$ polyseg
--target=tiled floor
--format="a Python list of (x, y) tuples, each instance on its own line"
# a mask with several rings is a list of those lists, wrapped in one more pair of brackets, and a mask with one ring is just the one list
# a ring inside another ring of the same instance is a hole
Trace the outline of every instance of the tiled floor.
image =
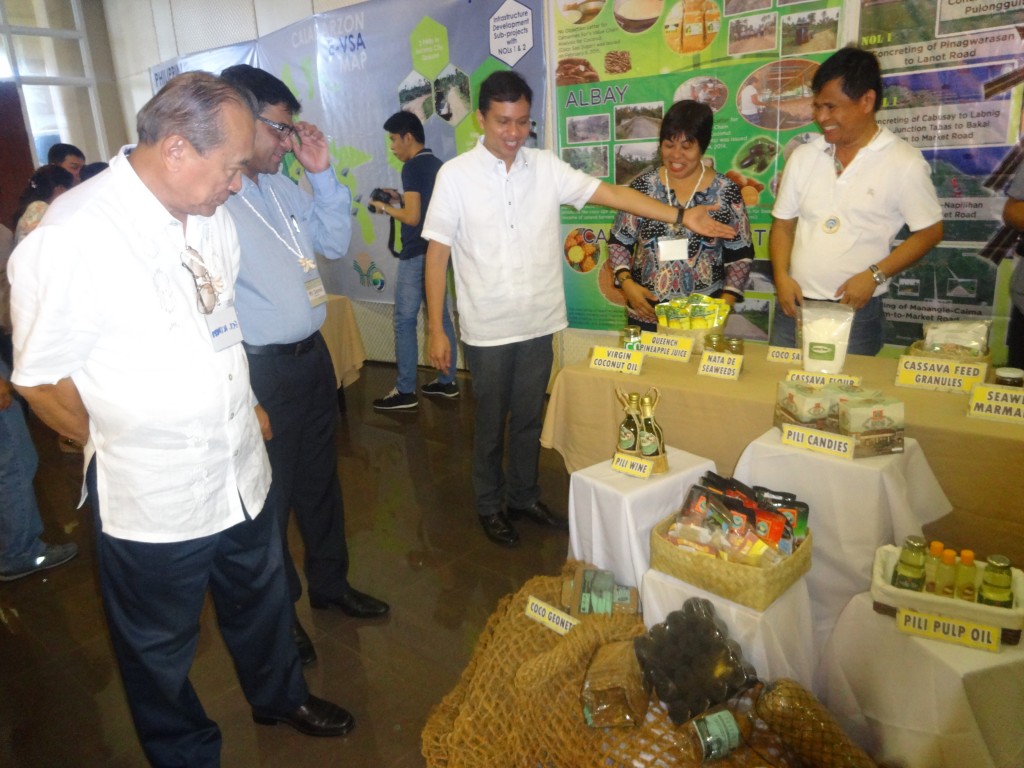
[[(208, 713), (222, 728), (224, 766), (347, 766), (351, 768), (423, 767), (419, 734), (432, 707), (453, 687), (498, 599), (537, 573), (557, 573), (567, 551), (567, 535), (519, 523), (522, 545), (510, 551), (488, 542), (474, 517), (470, 476), (472, 398), (441, 402), (421, 397), (418, 412), (390, 414), (373, 412), (371, 402), (393, 386), (394, 367), (371, 364), (346, 392), (347, 411), (338, 434), (353, 585), (391, 602), (391, 616), (381, 621), (356, 621), (336, 610), (312, 611), (304, 597), (299, 606), (299, 617), (315, 642), (320, 659), (305, 672), (312, 691), (348, 707), (358, 719), (356, 729), (345, 738), (313, 739), (286, 728), (254, 725), (208, 605), (191, 678)], [(75, 510), (81, 474), (80, 458), (59, 453), (53, 435), (36, 421), (32, 424), (41, 460), (36, 485), (49, 542), (77, 541), (80, 557), (65, 566), (0, 587), (0, 766), (11, 768), (50, 766), (145, 766), (133, 731), (98, 600), (89, 510)], [(558, 514), (565, 515), (569, 480), (560, 456), (545, 449), (541, 463), (544, 498)], [(292, 525), (292, 553), (301, 558), (301, 543)]]

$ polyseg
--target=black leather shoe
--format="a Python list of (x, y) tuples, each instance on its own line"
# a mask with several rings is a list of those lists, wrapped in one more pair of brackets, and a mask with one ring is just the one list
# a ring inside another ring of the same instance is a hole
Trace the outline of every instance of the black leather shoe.
[(297, 648), (300, 660), (303, 666), (307, 666), (317, 660), (317, 654), (310, 638), (299, 622), (295, 620), (292, 625), (291, 630), (291, 637)]
[(516, 531), (503, 514), (497, 513), (492, 515), (480, 516), (480, 521), (485, 533), (489, 539), (498, 544), (503, 546), (512, 547), (517, 546), (519, 542), (519, 537)]
[(341, 707), (310, 694), (305, 703), (293, 712), (286, 715), (277, 715), (252, 711), (253, 722), (262, 725), (273, 725), (284, 723), (307, 735), (324, 737), (344, 735), (351, 731), (355, 724), (353, 716)]
[(312, 608), (320, 610), (326, 609), (332, 604), (338, 606), (347, 615), (356, 618), (379, 618), (389, 613), (389, 605), (384, 602), (350, 587), (345, 593), (337, 597), (326, 597), (310, 592), (309, 601)]
[(543, 502), (538, 500), (528, 507), (524, 508), (516, 508), (508, 507), (507, 512), (508, 518), (515, 520), (525, 516), (536, 523), (545, 527), (561, 530), (568, 530), (569, 526), (567, 520), (555, 516)]

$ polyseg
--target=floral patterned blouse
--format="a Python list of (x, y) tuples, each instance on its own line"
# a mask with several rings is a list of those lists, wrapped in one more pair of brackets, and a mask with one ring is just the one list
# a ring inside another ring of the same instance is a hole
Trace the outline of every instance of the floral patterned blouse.
[(37, 227), (48, 208), (48, 203), (36, 200), (30, 203), (16, 224), (15, 241), (16, 246), (20, 242)]
[[(754, 254), (748, 217), (738, 186), (724, 176), (716, 173), (709, 187), (696, 193), (689, 207), (719, 204), (719, 208), (709, 214), (715, 219), (736, 228), (737, 234), (730, 240), (699, 236), (684, 228), (622, 212), (617, 215), (608, 239), (609, 258), (613, 272), (628, 267), (633, 280), (655, 293), (662, 300), (695, 294), (717, 295), (724, 290), (733, 293), (742, 301)], [(642, 173), (630, 183), (631, 187), (661, 202), (677, 204), (663, 183), (657, 167)], [(659, 263), (657, 253), (657, 238), (689, 236), (688, 259)]]

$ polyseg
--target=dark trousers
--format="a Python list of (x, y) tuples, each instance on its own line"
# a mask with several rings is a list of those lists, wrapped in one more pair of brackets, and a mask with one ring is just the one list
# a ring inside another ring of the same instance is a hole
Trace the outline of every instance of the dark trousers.
[(296, 710), (309, 696), (290, 629), (293, 609), (288, 599), (276, 516), (269, 511), (214, 535), (177, 543), (144, 543), (114, 538), (102, 533), (94, 461), (86, 475), (95, 519), (101, 594), (113, 645), (135, 727), (146, 756), (153, 766), (219, 766), (221, 738), (219, 728), (206, 714), (188, 678), (199, 637), (199, 619), (207, 588), (211, 592), (220, 631), (233, 659), (240, 684), (252, 708), (279, 715)]
[(1012, 367), (1024, 368), (1024, 314), (1016, 306), (1011, 304), (1011, 309), (1006, 341), (1008, 352), (1007, 364)]
[(273, 474), (272, 494), (276, 494), (281, 512), (280, 529), (290, 594), (294, 603), (301, 595), (301, 584), (287, 547), (287, 528), (289, 509), (294, 511), (305, 548), (304, 570), (310, 592), (326, 598), (338, 597), (348, 589), (348, 557), (342, 495), (338, 473), (335, 440), (338, 417), (338, 398), (333, 364), (322, 336), (317, 332), (312, 349), (300, 355), (270, 355), (248, 354), (251, 386), (260, 404), (269, 415), (274, 438), (266, 443)]
[[(538, 469), (544, 400), (553, 360), (552, 335), (504, 345), (485, 347), (465, 345), (465, 354), (471, 373), (476, 406), (472, 475), (478, 513), (487, 516), (500, 512), (503, 504), (519, 508), (528, 507), (539, 499)], [(508, 422), (508, 468), (506, 473), (503, 468), (506, 418)]]

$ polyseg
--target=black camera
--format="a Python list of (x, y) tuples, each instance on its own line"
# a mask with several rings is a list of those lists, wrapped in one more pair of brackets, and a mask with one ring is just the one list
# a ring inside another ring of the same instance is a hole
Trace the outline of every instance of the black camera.
[(376, 188), (371, 191), (370, 196), (371, 201), (395, 207), (402, 206), (402, 198), (400, 194), (396, 189), (390, 188)]

